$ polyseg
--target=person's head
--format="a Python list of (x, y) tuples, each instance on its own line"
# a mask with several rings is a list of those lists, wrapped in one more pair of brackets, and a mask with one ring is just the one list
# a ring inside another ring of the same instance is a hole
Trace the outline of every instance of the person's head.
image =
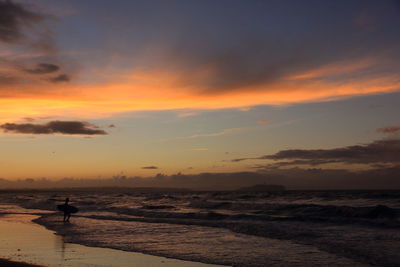
[(69, 202), (69, 198), (67, 197), (65, 201), (65, 203), (68, 203)]

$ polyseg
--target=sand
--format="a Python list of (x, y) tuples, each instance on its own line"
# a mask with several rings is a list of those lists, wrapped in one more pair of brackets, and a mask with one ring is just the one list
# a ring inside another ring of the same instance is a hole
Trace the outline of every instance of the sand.
[(42, 267), (42, 266), (31, 264), (29, 264), (21, 262), (15, 262), (3, 259), (0, 259), (0, 266), (5, 267)]
[(12, 214), (0, 216), (0, 259), (8, 259), (0, 262), (0, 266), (36, 266), (31, 264), (36, 264), (41, 266), (64, 267), (81, 267), (85, 266), (96, 267), (121, 267), (125, 266), (140, 267), (150, 266), (159, 267), (216, 267), (221, 265), (214, 265), (195, 262), (178, 260), (132, 252), (127, 252), (113, 249), (89, 247), (76, 244), (64, 243), (62, 237), (57, 235), (41, 226), (31, 221), (39, 216), (27, 214)]

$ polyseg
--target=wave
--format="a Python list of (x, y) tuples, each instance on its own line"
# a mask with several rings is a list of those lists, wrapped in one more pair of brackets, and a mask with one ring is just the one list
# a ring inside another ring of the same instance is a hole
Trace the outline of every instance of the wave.
[[(142, 250), (147, 253), (162, 253), (174, 246), (193, 245), (191, 238), (197, 235), (204, 249), (212, 250), (206, 240), (214, 240), (215, 244), (222, 240), (231, 242), (235, 249), (222, 246), (219, 256), (241, 251), (241, 244), (247, 240), (258, 240), (260, 247), (266, 248), (271, 240), (281, 240), (292, 243), (316, 246), (320, 250), (350, 258), (355, 258), (365, 263), (383, 266), (394, 266), (400, 262), (391, 249), (400, 238), (399, 234), (400, 222), (399, 218), (400, 198), (398, 193), (375, 192), (370, 199), (366, 193), (332, 192), (297, 192), (269, 194), (263, 193), (213, 192), (159, 193), (64, 193), (30, 193), (18, 195), (0, 195), (0, 202), (14, 203), (29, 209), (54, 211), (52, 214), (42, 214), (36, 222), (65, 235), (72, 242), (98, 246), (112, 246), (116, 248), (137, 251)], [(73, 205), (79, 207), (80, 212), (72, 217), (72, 224), (66, 226), (61, 223), (60, 214), (55, 213), (56, 205), (64, 202), (66, 196), (70, 197)], [(180, 251), (165, 255), (183, 256)], [(145, 248), (149, 242), (158, 243), (151, 247)], [(383, 260), (381, 255), (387, 253), (388, 257)], [(137, 236), (134, 241), (130, 236)], [(179, 239), (173, 239), (179, 234)]]
[[(84, 194), (70, 196), (75, 201), (73, 205), (78, 206), (82, 212), (105, 212), (138, 217), (157, 219), (175, 219), (198, 220), (214, 220), (241, 221), (252, 220), (261, 222), (279, 220), (332, 222), (369, 224), (377, 226), (388, 226), (395, 227), (399, 225), (400, 209), (384, 205), (384, 200), (380, 204), (368, 206), (328, 205), (316, 204), (315, 196), (308, 196), (312, 203), (304, 203), (305, 196), (302, 196), (302, 202), (297, 202), (290, 198), (286, 198), (285, 201), (276, 201), (275, 197), (264, 199), (258, 194), (251, 195), (247, 194), (229, 194), (225, 192), (215, 192), (211, 193), (201, 193), (197, 194), (181, 193), (175, 195), (158, 193), (138, 194), (114, 194), (102, 195), (94, 194), (90, 195)], [(36, 196), (34, 195), (14, 196), (11, 202), (15, 203), (30, 209), (55, 210), (56, 204), (62, 203), (64, 199), (60, 194)], [(388, 196), (381, 193), (385, 198)]]

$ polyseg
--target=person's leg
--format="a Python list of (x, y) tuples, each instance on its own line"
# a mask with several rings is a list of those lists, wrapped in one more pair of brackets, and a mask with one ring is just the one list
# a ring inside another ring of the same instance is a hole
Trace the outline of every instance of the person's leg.
[(72, 214), (68, 214), (67, 217), (67, 222), (69, 222), (71, 215)]
[(63, 222), (66, 222), (67, 214), (65, 211), (64, 214)]

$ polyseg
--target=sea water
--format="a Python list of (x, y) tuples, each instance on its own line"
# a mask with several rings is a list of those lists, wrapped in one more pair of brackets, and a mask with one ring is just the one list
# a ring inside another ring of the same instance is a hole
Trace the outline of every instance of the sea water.
[[(129, 190), (119, 192), (37, 192), (3, 193), (0, 197), (2, 203), (17, 204), (34, 212), (45, 211), (35, 222), (45, 226), (62, 236), (67, 243), (75, 243), (98, 247), (104, 247), (127, 251), (133, 251), (185, 260), (236, 266), (399, 266), (400, 228), (399, 214), (400, 206), (400, 191), (291, 191), (267, 193), (259, 192), (137, 192)], [(61, 214), (55, 211), (55, 206), (64, 202), (65, 197), (70, 197), (72, 205), (79, 206), (80, 212), (72, 217), (70, 224), (63, 224)], [(2, 213), (16, 212), (9, 208)]]

